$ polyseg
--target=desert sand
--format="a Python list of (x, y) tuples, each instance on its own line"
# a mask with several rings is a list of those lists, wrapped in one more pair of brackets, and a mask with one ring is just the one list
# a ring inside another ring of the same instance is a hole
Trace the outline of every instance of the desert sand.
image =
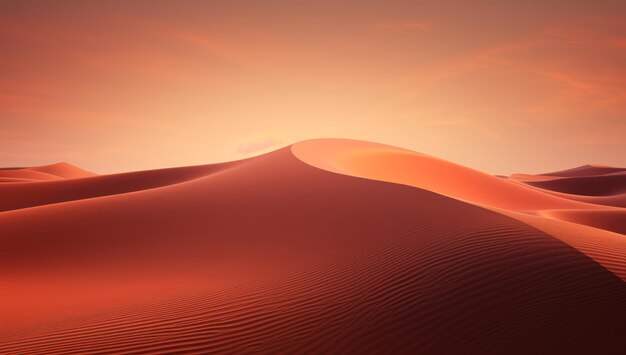
[(626, 327), (626, 175), (621, 168), (592, 166), (539, 175), (516, 174), (503, 179), (419, 153), (375, 143), (337, 139), (322, 139), (301, 142), (257, 157), (227, 163), (106, 175), (98, 175), (64, 163), (44, 167), (0, 169), (0, 354), (295, 353), (545, 354), (622, 354)]

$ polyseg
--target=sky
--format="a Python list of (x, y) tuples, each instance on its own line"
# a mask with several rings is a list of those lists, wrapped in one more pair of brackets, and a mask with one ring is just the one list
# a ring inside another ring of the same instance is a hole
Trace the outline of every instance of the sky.
[(309, 138), (351, 138), (389, 144), (425, 153), (493, 174), (534, 173), (559, 170), (585, 164), (626, 165), (626, 1), (466, 1), (338, 0), (76, 1), (0, 1), (0, 166), (33, 166), (65, 161), (98, 173), (106, 173), (222, 162), (258, 155)]

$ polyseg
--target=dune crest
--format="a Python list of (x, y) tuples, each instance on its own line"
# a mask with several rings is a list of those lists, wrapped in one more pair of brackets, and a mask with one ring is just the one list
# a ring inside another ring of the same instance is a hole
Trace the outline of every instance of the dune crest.
[(430, 156), (402, 149), (380, 144), (359, 141), (338, 139), (323, 139), (300, 142), (292, 146), (292, 150), (297, 157), (308, 163), (323, 169), (340, 173), (415, 186), (473, 203), (518, 211), (532, 211), (540, 209), (567, 208), (604, 208), (543, 193), (520, 184), (493, 176)]

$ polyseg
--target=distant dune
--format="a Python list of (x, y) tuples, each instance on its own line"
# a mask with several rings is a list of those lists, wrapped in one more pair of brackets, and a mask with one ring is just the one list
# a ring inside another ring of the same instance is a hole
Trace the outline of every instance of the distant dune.
[(56, 164), (27, 168), (10, 168), (0, 169), (0, 181), (10, 182), (11, 179), (20, 180), (42, 181), (49, 180), (70, 179), (87, 177), (97, 175), (67, 163), (58, 163)]
[(422, 154), (380, 144), (340, 139), (321, 139), (302, 142), (255, 158), (220, 164), (105, 175), (97, 175), (64, 163), (44, 167), (0, 169), (0, 354), (314, 353), (521, 354), (622, 354), (626, 326), (626, 209), (622, 204), (626, 195), (626, 176), (620, 168), (589, 166), (549, 174), (497, 177)]
[(600, 165), (586, 165), (577, 167), (570, 169), (554, 172), (541, 174), (540, 176), (570, 177), (574, 177), (597, 176), (604, 175), (614, 173), (622, 172), (626, 171), (626, 168), (613, 167)]
[(558, 178), (541, 181), (529, 181), (525, 183), (542, 189), (578, 195), (593, 196), (613, 196), (626, 194), (626, 172), (611, 173), (593, 176), (569, 177)]

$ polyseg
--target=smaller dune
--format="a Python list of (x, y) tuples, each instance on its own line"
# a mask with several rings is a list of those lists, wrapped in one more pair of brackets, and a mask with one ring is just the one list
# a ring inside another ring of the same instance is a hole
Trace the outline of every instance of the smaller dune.
[(577, 195), (594, 196), (608, 196), (626, 193), (626, 171), (617, 172), (591, 176), (569, 177), (555, 178), (547, 180), (538, 180), (532, 181), (528, 179), (524, 182), (529, 185), (543, 189)]
[(548, 210), (540, 212), (543, 215), (552, 218), (590, 226), (615, 232), (626, 235), (626, 209), (596, 210), (585, 210), (581, 209), (575, 210), (569, 210)]
[(2, 182), (21, 182), (44, 181), (49, 181), (62, 179), (59, 177), (54, 175), (39, 171), (33, 170), (29, 168), (20, 168), (18, 169), (6, 169), (0, 170), (0, 178)]
[(30, 168), (30, 170), (42, 172), (59, 177), (60, 178), (71, 179), (88, 177), (98, 175), (91, 172), (73, 165), (65, 162), (48, 165)]
[(33, 167), (8, 168), (0, 169), (0, 182), (21, 182), (44, 181), (51, 181), (65, 179), (75, 179), (96, 176), (96, 174), (67, 163), (63, 162), (49, 165)]
[(545, 176), (570, 177), (596, 176), (600, 175), (604, 175), (612, 173), (626, 171), (626, 168), (614, 167), (610, 166), (598, 165), (585, 165), (578, 167), (554, 172), (539, 174)]
[[(127, 193), (157, 188), (180, 183), (203, 177), (235, 164), (229, 163), (151, 170), (116, 174), (85, 176), (78, 178), (79, 175), (92, 174), (67, 164), (62, 163), (36, 169), (45, 170), (21, 169), (24, 174), (40, 174), (51, 177), (47, 179), (40, 178), (36, 184), (11, 183), (0, 184), (0, 196), (6, 197), (0, 200), (0, 212), (58, 203)], [(62, 178), (56, 175), (52, 175), (53, 172), (60, 175), (73, 176), (73, 178)]]

